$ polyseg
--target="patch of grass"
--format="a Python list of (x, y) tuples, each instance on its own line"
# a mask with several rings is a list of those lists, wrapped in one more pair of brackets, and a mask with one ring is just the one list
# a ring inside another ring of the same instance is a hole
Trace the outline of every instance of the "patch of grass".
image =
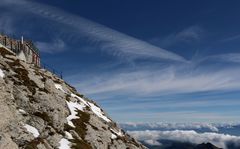
[(74, 143), (71, 148), (74, 149), (92, 149), (91, 145), (85, 141), (84, 140), (80, 140), (77, 138), (73, 138), (75, 139), (70, 141), (73, 143)]
[(80, 94), (76, 92), (75, 94), (80, 97), (83, 98), (84, 98), (84, 95)]
[(56, 79), (55, 81), (54, 79), (54, 83), (61, 84), (62, 84), (62, 81), (60, 79)]
[(45, 88), (39, 88), (39, 92), (40, 91), (47, 93), (51, 93)]
[(98, 128), (91, 124), (90, 124), (93, 129), (97, 131), (100, 130)]
[(136, 142), (136, 140), (135, 139), (130, 137), (129, 135), (125, 134), (126, 135), (122, 137), (118, 137), (117, 139), (122, 140), (125, 144), (129, 143), (135, 145), (136, 147), (140, 147), (140, 144)]
[(86, 127), (86, 123), (88, 123), (90, 118), (90, 115), (88, 113), (84, 112), (83, 112), (79, 110), (77, 116), (81, 118), (77, 119), (73, 119), (72, 121), (75, 126), (76, 126), (75, 129), (75, 130), (82, 139), (84, 139), (84, 138), (86, 134), (87, 129)]
[(69, 132), (71, 130), (73, 130), (73, 128), (67, 124), (65, 122), (64, 127), (64, 131), (68, 131)]
[(16, 84), (21, 85), (23, 85), (27, 87), (28, 89), (32, 94), (33, 96), (36, 92), (36, 90), (37, 86), (35, 82), (31, 80), (28, 76), (28, 71), (25, 69), (24, 68), (20, 63), (20, 60), (18, 59), (13, 62), (8, 62), (9, 65), (16, 73), (15, 77), (18, 78), (19, 81), (22, 81), (20, 82), (16, 82)]
[(47, 79), (44, 77), (41, 79), (42, 82), (46, 82)]
[(0, 53), (5, 59), (6, 57), (6, 55), (12, 55), (14, 54), (10, 52), (4, 48), (1, 47), (0, 49)]
[(90, 116), (91, 115), (85, 112), (83, 112), (79, 110), (77, 116), (81, 117), (78, 119), (73, 119), (72, 121), (75, 126), (75, 128), (73, 128), (67, 124), (65, 124), (64, 129), (66, 131), (75, 130), (77, 134), (78, 134), (80, 138), (81, 136), (81, 139), (79, 139), (75, 137), (73, 138), (75, 139), (71, 140), (72, 144), (73, 142), (72, 149), (92, 149), (91, 145), (86, 141), (84, 140), (85, 138), (85, 136), (87, 132), (87, 127), (86, 123), (89, 123)]
[(37, 145), (42, 143), (43, 145), (44, 143), (44, 142), (42, 138), (37, 138), (33, 140), (32, 141), (27, 143), (24, 148), (25, 149), (37, 149)]
[(36, 92), (36, 90), (37, 86), (35, 82), (31, 80), (30, 79), (28, 76), (28, 71), (24, 69), (20, 68), (16, 68), (15, 71), (18, 75), (16, 76), (20, 79), (18, 80), (22, 80), (24, 85), (27, 87), (32, 94), (33, 96)]
[(78, 91), (77, 90), (66, 82), (65, 83), (70, 89), (70, 91), (74, 93)]
[(71, 95), (67, 94), (66, 97), (66, 101), (70, 102)]

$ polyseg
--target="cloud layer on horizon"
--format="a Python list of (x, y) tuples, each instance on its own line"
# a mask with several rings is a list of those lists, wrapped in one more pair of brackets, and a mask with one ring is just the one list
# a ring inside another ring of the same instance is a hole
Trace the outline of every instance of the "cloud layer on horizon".
[[(162, 122), (154, 123), (137, 123), (130, 122), (126, 123), (121, 123), (120, 126), (126, 130), (139, 130), (143, 129), (152, 130), (200, 130), (205, 129), (213, 132), (217, 132), (219, 131), (218, 127), (220, 127), (219, 124), (201, 123), (160, 123)], [(234, 126), (230, 124), (225, 124), (225, 128), (227, 126)]]
[(185, 131), (181, 130), (167, 131), (150, 131), (148, 130), (144, 131), (129, 131), (126, 133), (128, 133), (138, 140), (142, 141), (146, 140), (148, 141), (144, 143), (149, 143), (151, 144), (149, 145), (154, 145), (150, 143), (155, 143), (153, 144), (160, 143), (157, 141), (162, 139), (167, 140), (171, 140), (183, 142), (188, 142), (196, 144), (206, 143), (209, 142), (215, 145), (215, 146), (227, 149), (227, 145), (232, 142), (235, 146), (239, 146), (240, 148), (240, 137), (236, 136), (229, 135), (225, 134), (212, 133), (198, 133), (195, 131)]

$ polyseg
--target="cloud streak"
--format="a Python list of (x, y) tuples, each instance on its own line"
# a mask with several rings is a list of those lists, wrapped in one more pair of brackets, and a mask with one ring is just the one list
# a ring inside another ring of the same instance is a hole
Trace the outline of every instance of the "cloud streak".
[(186, 60), (182, 57), (166, 50), (150, 44), (146, 42), (117, 31), (107, 27), (78, 16), (68, 13), (54, 7), (48, 6), (41, 4), (25, 0), (20, 1), (13, 0), (9, 2), (4, 0), (2, 5), (8, 6), (13, 5), (20, 6), (22, 11), (24, 10), (40, 16), (44, 18), (52, 20), (64, 25), (67, 25), (74, 30), (81, 36), (88, 38), (91, 41), (95, 43), (103, 49), (115, 55), (124, 57), (125, 56), (132, 56), (132, 58), (147, 57), (151, 57), (170, 60), (179, 61), (184, 61)]
[(146, 69), (149, 71), (142, 70), (131, 72), (127, 71), (115, 74), (105, 75), (107, 76), (102, 75), (91, 80), (87, 79), (87, 81), (81, 81), (81, 84), (75, 84), (81, 91), (90, 94), (97, 95), (105, 93), (112, 94), (118, 94), (118, 93), (137, 96), (148, 96), (172, 94), (183, 93), (188, 93), (210, 91), (237, 90), (240, 88), (240, 84), (238, 83), (240, 80), (239, 74), (240, 70), (235, 68), (230, 69), (226, 69), (215, 71), (206, 71), (190, 69), (186, 68), (182, 69), (179, 69), (174, 66), (166, 69), (157, 70), (153, 69)]
[(36, 42), (37, 47), (39, 48), (41, 52), (47, 53), (51, 53), (60, 52), (66, 50), (66, 45), (64, 41), (60, 39), (56, 39), (58, 40), (55, 40), (51, 42)]
[(152, 42), (160, 42), (162, 46), (171, 46), (177, 43), (189, 43), (196, 42), (200, 41), (203, 36), (204, 30), (204, 29), (199, 26), (195, 25), (196, 26), (191, 26), (179, 32), (175, 33), (173, 33), (169, 35), (162, 39), (157, 39), (159, 38), (152, 39)]
[(240, 63), (240, 53), (227, 53), (229, 54), (224, 54), (209, 56), (201, 60), (202, 61), (210, 60), (211, 61), (227, 62), (236, 63)]
[[(82, 93), (87, 94), (98, 99), (105, 96), (109, 99), (115, 99), (114, 97), (124, 96), (123, 98), (133, 99), (136, 101), (142, 99), (146, 101), (150, 98), (173, 94), (204, 92), (223, 91), (239, 91), (240, 87), (239, 67), (230, 66), (226, 67), (221, 66), (210, 68), (209, 61), (219, 64), (229, 62), (240, 63), (239, 53), (234, 53), (204, 57), (199, 59), (194, 59), (191, 61), (187, 61), (181, 56), (143, 41), (97, 23), (70, 13), (65, 12), (57, 8), (28, 0), (4, 0), (0, 2), (0, 7), (10, 11), (14, 7), (16, 12), (20, 12), (19, 15), (27, 14), (25, 20), (35, 17), (36, 20), (47, 26), (47, 28), (55, 27), (52, 32), (55, 39), (50, 42), (39, 41), (37, 44), (40, 50), (47, 53), (62, 52), (68, 48), (68, 42), (74, 40), (80, 42), (84, 39), (90, 43), (90, 50), (99, 49), (114, 56), (121, 57), (124, 61), (129, 60), (134, 63), (133, 66), (129, 66), (129, 63), (113, 62), (105, 62), (112, 65), (109, 70), (105, 63), (97, 64), (98, 66), (106, 65), (95, 69), (97, 65), (93, 63), (95, 71), (91, 71), (90, 67), (78, 70), (83, 72), (73, 76), (65, 77), (69, 82), (78, 88)], [(164, 42), (170, 45), (175, 43), (196, 42), (202, 39), (203, 28), (196, 26), (192, 26), (181, 31), (170, 35)], [(196, 101), (187, 103), (185, 102), (175, 104), (173, 103), (164, 103), (161, 105), (153, 105), (141, 103), (133, 105), (129, 104), (123, 107), (112, 106), (117, 112), (120, 108), (128, 110), (133, 106), (132, 109), (151, 108), (157, 109), (166, 107), (173, 108), (191, 107), (195, 105), (203, 106), (208, 105), (215, 105), (213, 102)], [(8, 31), (14, 31), (13, 20), (7, 20), (8, 17), (3, 17), (0, 26)], [(203, 119), (206, 118), (223, 119), (223, 117), (214, 115), (196, 115), (197, 111), (193, 116), (189, 113), (178, 113), (179, 116), (186, 117), (194, 117), (198, 116)], [(175, 116), (177, 113), (162, 113), (152, 118), (164, 117), (164, 114), (169, 114), (164, 118), (168, 119), (168, 115)], [(216, 103), (216, 105), (223, 105), (227, 102)], [(10, 17), (19, 17), (13, 15)], [(36, 26), (32, 25), (33, 29)], [(152, 114), (151, 112), (147, 117)]]
[[(127, 93), (131, 92), (132, 94), (146, 95), (162, 93), (175, 93), (194, 92), (235, 89), (240, 87), (236, 82), (240, 80), (238, 76), (232, 75), (239, 73), (239, 70), (224, 70), (211, 73), (212, 72), (180, 74), (175, 67), (179, 66), (174, 66), (169, 69), (153, 70), (155, 69), (139, 70), (132, 72), (124, 71), (118, 74), (113, 74), (102, 76), (96, 80), (86, 82), (82, 81), (80, 87), (78, 84), (74, 84), (84, 92), (90, 94), (97, 94), (115, 92), (121, 91)], [(65, 12), (54, 7), (48, 6), (30, 1), (25, 0), (19, 1), (14, 0), (8, 1), (4, 0), (0, 5), (7, 7), (14, 5), (19, 6), (18, 8), (42, 17), (59, 23), (60, 24), (67, 25), (78, 33), (92, 41), (97, 43), (103, 50), (106, 50), (115, 55), (126, 57), (138, 58), (141, 57), (152, 57), (177, 61), (185, 61), (183, 57), (168, 51), (152, 45), (146, 42), (127, 35), (81, 17)], [(199, 26), (193, 26), (176, 34), (173, 38), (185, 40), (199, 40), (202, 30)], [(43, 52), (63, 51), (66, 46), (62, 40), (56, 40), (52, 43), (37, 42)], [(228, 61), (239, 62), (239, 54), (229, 54), (227, 55), (221, 55), (217, 57), (211, 57), (211, 59), (215, 59)]]

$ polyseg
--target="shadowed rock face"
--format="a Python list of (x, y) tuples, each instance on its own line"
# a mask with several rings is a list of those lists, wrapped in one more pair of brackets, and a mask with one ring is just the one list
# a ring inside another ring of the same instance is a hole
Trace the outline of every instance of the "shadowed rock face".
[[(161, 140), (161, 145), (153, 145), (145, 144), (149, 149), (221, 149), (223, 148), (219, 148), (210, 143), (194, 144), (187, 142), (183, 142), (167, 140)], [(144, 142), (142, 143), (144, 144)], [(234, 147), (233, 149), (235, 149)]]
[(194, 148), (197, 149), (221, 149), (215, 146), (210, 143), (203, 143), (198, 145)]
[(77, 149), (89, 149), (93, 148), (106, 149), (123, 149), (146, 148), (136, 141), (117, 126), (117, 124), (111, 120), (97, 104), (80, 94), (63, 80), (46, 70), (35, 67), (20, 60), (13, 54), (2, 47), (0, 49), (0, 71), (4, 74), (0, 76), (0, 149), (15, 149), (19, 148), (26, 149), (49, 149), (62, 148), (66, 149), (70, 148)]

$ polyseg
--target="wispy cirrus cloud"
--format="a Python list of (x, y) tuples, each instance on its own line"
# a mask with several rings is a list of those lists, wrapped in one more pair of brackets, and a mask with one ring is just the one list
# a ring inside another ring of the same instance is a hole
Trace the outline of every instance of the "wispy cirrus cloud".
[(125, 57), (126, 56), (131, 56), (132, 58), (147, 57), (151, 57), (163, 59), (167, 59), (177, 61), (185, 61), (184, 58), (174, 53), (170, 52), (166, 50), (150, 44), (146, 42), (130, 36), (112, 29), (105, 26), (78, 16), (68, 13), (54, 7), (49, 6), (31, 1), (23, 0), (21, 2), (14, 0), (9, 2), (4, 0), (2, 5), (11, 7), (15, 5), (17, 6), (16, 8), (23, 10), (42, 17), (56, 22), (60, 24), (67, 25), (77, 33), (76, 37), (77, 36), (81, 36), (86, 38), (92, 42), (97, 44), (102, 50), (109, 52), (114, 55)]
[(222, 42), (226, 42), (238, 40), (240, 39), (240, 35), (238, 35), (240, 34), (233, 36), (225, 38), (226, 39), (221, 40)]
[[(45, 19), (54, 28), (53, 32), (57, 34), (51, 42), (44, 42), (40, 40), (37, 43), (41, 51), (50, 53), (59, 52), (66, 50), (68, 46), (66, 40), (67, 37), (69, 42), (80, 38), (85, 40), (91, 44), (88, 50), (99, 49), (106, 53), (120, 57), (125, 61), (127, 59), (133, 60), (137, 59), (146, 60), (146, 58), (150, 58), (156, 62), (144, 64), (136, 62), (131, 68), (124, 66), (119, 69), (119, 62), (110, 63), (115, 68), (108, 69), (104, 66), (94, 71), (88, 70), (73, 76), (65, 77), (69, 82), (78, 88), (82, 93), (99, 98), (104, 97), (114, 100), (118, 95), (135, 99), (146, 99), (152, 96), (156, 96), (174, 94), (185, 94), (197, 92), (226, 91), (239, 91), (240, 86), (239, 67), (219, 68), (209, 69), (208, 64), (202, 63), (210, 60), (214, 60), (228, 62), (239, 62), (238, 54), (231, 54), (202, 57), (198, 60), (186, 61), (182, 56), (150, 44), (147, 42), (117, 31), (108, 27), (56, 8), (29, 0), (4, 0), (0, 2), (0, 7), (12, 11), (13, 6), (15, 11), (19, 13), (19, 15), (11, 15), (13, 20), (23, 13), (27, 14), (25, 20), (29, 16), (33, 17), (40, 22)], [(204, 32), (203, 28), (196, 25), (187, 28), (179, 32), (171, 34), (161, 41), (164, 45), (171, 45), (177, 43), (186, 43), (197, 42), (202, 39)], [(173, 117), (177, 115), (182, 118), (186, 117), (189, 118), (214, 119), (221, 120), (228, 119), (228, 117), (222, 117), (218, 115), (200, 115), (188, 113), (164, 113), (155, 116), (151, 119), (156, 119), (160, 117), (167, 119), (169, 115)], [(215, 105), (211, 102), (206, 103), (197, 101), (188, 103), (176, 104), (170, 103), (164, 105), (174, 108), (185, 107), (198, 104), (203, 106), (209, 104)], [(6, 22), (0, 20), (0, 25), (5, 29), (10, 31), (14, 30), (15, 24), (10, 21)], [(133, 105), (134, 108), (142, 107), (142, 102), (137, 105)], [(131, 109), (131, 105), (126, 105), (123, 109)], [(151, 117), (152, 113), (145, 115), (145, 118)], [(146, 105), (146, 107), (153, 107), (158, 105)], [(201, 64), (201, 69), (195, 68)], [(98, 48), (90, 48), (95, 46)], [(32, 25), (33, 29), (36, 26)], [(216, 105), (223, 104), (222, 102)], [(142, 118), (142, 115), (137, 116)], [(161, 60), (168, 60), (167, 62)], [(46, 25), (44, 21), (43, 25)]]
[[(80, 80), (82, 85), (74, 84), (82, 91), (89, 94), (98, 94), (116, 92), (135, 94), (137, 90), (139, 95), (148, 95), (152, 94), (193, 92), (234, 89), (238, 88), (240, 86), (236, 83), (240, 77), (230, 75), (233, 74), (238, 73), (238, 70), (231, 69), (218, 71), (213, 73), (205, 71), (204, 72), (192, 73), (195, 70), (177, 70), (174, 66), (169, 69), (162, 69), (158, 70), (154, 69), (140, 70), (133, 72), (127, 70), (107, 75), (102, 75), (91, 81), (84, 82), (86, 81)], [(1, 5), (5, 7), (13, 5), (19, 6), (19, 8), (26, 8), (23, 10), (31, 13), (56, 22), (60, 24), (67, 25), (77, 31), (77, 33), (97, 43), (103, 49), (111, 52), (112, 54), (124, 56), (125, 55), (135, 57), (154, 57), (162, 59), (167, 59), (171, 60), (184, 61), (184, 58), (178, 55), (150, 44), (146, 42), (127, 35), (99, 24), (63, 11), (56, 8), (31, 1), (24, 0), (20, 1), (13, 0), (9, 1), (3, 1)], [(200, 26), (192, 26), (170, 36), (165, 38), (172, 42), (181, 41), (189, 41), (200, 40), (203, 30)], [(50, 52), (62, 51), (66, 48), (66, 44), (62, 40), (55, 40), (51, 43), (37, 42), (37, 43), (42, 51), (52, 53)], [(213, 57), (211, 59), (215, 58), (221, 60), (238, 62), (240, 57), (236, 54), (230, 54)], [(189, 71), (189, 73), (180, 73), (180, 71)], [(230, 78), (227, 76), (233, 76)]]
[[(125, 111), (134, 110), (155, 109), (160, 109), (171, 108), (176, 110), (181, 109), (194, 108), (198, 108), (221, 107), (225, 107), (240, 106), (240, 102), (237, 97), (237, 99), (219, 99), (215, 100), (210, 98), (204, 99), (200, 99), (202, 98), (198, 99), (192, 100), (191, 101), (184, 99), (186, 100), (169, 100), (171, 99), (165, 100), (161, 100), (157, 99), (153, 100), (145, 99), (147, 100), (139, 100), (139, 102), (135, 103), (130, 103), (126, 105), (118, 107), (109, 107), (108, 110), (117, 111), (115, 112), (125, 110), (127, 110)], [(114, 101), (108, 100), (103, 103), (112, 104), (113, 102)], [(147, 103), (145, 102), (143, 101), (147, 101)]]
[(205, 60), (214, 61), (225, 62), (240, 63), (240, 53), (229, 53), (225, 54), (221, 54), (219, 55), (208, 56), (202, 59), (201, 61), (207, 61)]
[(13, 20), (11, 19), (12, 18), (7, 15), (9, 14), (3, 13), (1, 14), (0, 15), (0, 32), (6, 33), (9, 34), (13, 34), (15, 30), (13, 26)]
[[(201, 92), (208, 91), (234, 90), (238, 90), (240, 88), (240, 84), (238, 83), (240, 80), (239, 74), (240, 70), (235, 68), (230, 69), (214, 70), (199, 70), (191, 69), (187, 68), (179, 69), (179, 66), (172, 66), (172, 67), (165, 69), (156, 70), (156, 68), (150, 68), (146, 70), (140, 70), (132, 72), (126, 71), (118, 73), (112, 73), (104, 75), (95, 76), (95, 78), (89, 79), (85, 79), (88, 81), (81, 80), (79, 85), (77, 82), (73, 83), (81, 91), (88, 94), (95, 95), (99, 95), (107, 93), (108, 95), (115, 94), (113, 95), (122, 94), (138, 97), (141, 96), (148, 96), (161, 95), (183, 93)], [(71, 80), (75, 80), (74, 76)]]
[(183, 30), (176, 33), (169, 34), (169, 35), (163, 38), (159, 38), (157, 37), (152, 39), (151, 42), (156, 43), (154, 44), (160, 45), (166, 47), (181, 43), (189, 43), (196, 42), (200, 41), (203, 37), (205, 32), (203, 28), (197, 25), (193, 25), (195, 26), (191, 26), (184, 29)]
[(120, 123), (128, 122), (130, 121), (126, 118), (131, 116), (131, 122), (154, 122), (177, 123), (188, 123), (192, 122), (199, 123), (206, 122), (213, 123), (230, 122), (234, 123), (239, 121), (239, 117), (237, 113), (235, 115), (230, 112), (221, 113), (219, 112), (207, 112), (194, 110), (180, 109), (177, 112), (175, 109), (167, 110), (159, 110), (159, 112), (154, 112), (158, 110), (147, 109), (146, 107), (146, 111), (142, 110), (135, 110), (131, 111), (127, 110), (123, 110), (120, 112), (116, 112), (114, 115), (120, 119)]
[(182, 40), (187, 42), (196, 41), (200, 40), (204, 31), (204, 29), (197, 25), (193, 26), (192, 26), (185, 29), (176, 34), (175, 35), (175, 39), (178, 40)]
[(36, 42), (37, 47), (39, 48), (41, 52), (47, 53), (51, 53), (60, 52), (66, 50), (66, 45), (64, 41), (60, 39), (57, 39), (51, 42)]

